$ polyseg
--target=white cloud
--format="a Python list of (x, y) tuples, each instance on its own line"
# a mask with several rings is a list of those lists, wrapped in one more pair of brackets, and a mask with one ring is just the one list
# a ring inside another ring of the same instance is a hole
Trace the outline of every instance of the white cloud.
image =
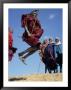
[(50, 14), (49, 17), (50, 20), (56, 17), (55, 16), (54, 14)]

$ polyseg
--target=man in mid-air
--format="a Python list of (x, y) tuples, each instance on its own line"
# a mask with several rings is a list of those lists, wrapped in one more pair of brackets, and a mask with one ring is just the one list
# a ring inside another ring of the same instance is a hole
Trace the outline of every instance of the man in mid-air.
[(43, 33), (43, 29), (42, 29), (39, 21), (37, 17), (38, 13), (37, 15), (38, 10), (33, 10), (31, 13), (27, 14), (23, 14), (21, 20), (21, 24), (25, 31), (22, 36), (22, 40), (26, 42), (27, 44), (31, 46), (32, 47), (30, 47), (26, 50), (25, 51), (18, 54), (21, 60), (24, 62), (24, 61), (28, 56), (32, 54), (39, 49), (41, 42), (39, 40)]

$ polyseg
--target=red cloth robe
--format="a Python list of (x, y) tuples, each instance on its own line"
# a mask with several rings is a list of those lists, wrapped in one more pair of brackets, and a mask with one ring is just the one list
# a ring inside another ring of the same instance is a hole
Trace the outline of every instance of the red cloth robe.
[(28, 36), (27, 32), (26, 31), (24, 32), (22, 37), (23, 41), (24, 41), (30, 45), (30, 46), (34, 46), (38, 44), (39, 43), (41, 42), (39, 40), (43, 33), (43, 29), (42, 29), (40, 24), (37, 18), (35, 18), (31, 15), (22, 15), (22, 17), (21, 21), (22, 27), (26, 28), (25, 27), (26, 25), (28, 29), (31, 34), (31, 36)]
[(11, 61), (13, 56), (12, 46), (13, 44), (13, 40), (12, 33), (13, 32), (9, 31), (9, 61)]

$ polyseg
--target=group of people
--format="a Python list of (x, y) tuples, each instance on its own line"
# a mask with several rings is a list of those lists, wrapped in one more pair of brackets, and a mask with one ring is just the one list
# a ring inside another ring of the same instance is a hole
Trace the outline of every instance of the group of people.
[(45, 64), (45, 73), (47, 72), (47, 68), (50, 74), (53, 69), (55, 71), (53, 72), (58, 72), (58, 66), (60, 66), (60, 72), (62, 72), (62, 44), (59, 38), (57, 37), (56, 37), (54, 42), (53, 39), (54, 38), (50, 38), (45, 40), (44, 41), (40, 46), (39, 54), (41, 57), (42, 62)]

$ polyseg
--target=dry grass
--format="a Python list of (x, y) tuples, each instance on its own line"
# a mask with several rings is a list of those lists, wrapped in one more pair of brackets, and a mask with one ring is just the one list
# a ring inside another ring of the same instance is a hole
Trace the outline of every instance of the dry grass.
[(10, 76), (9, 81), (62, 81), (62, 73), (57, 73), (55, 74), (38, 74), (26, 76), (21, 76), (11, 77)]

